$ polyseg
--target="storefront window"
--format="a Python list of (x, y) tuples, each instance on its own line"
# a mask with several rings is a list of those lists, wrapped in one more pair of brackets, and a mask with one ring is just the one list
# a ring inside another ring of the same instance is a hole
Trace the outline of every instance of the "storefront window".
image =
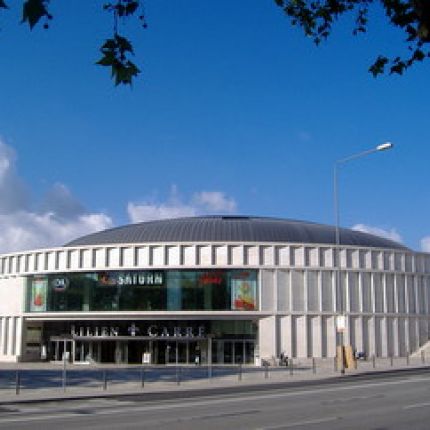
[(248, 311), (257, 310), (257, 270), (202, 270), (192, 271), (177, 271), (148, 271), (73, 273), (29, 277), (27, 288), (27, 311), (33, 312), (98, 311), (160, 311), (203, 310), (227, 310)]

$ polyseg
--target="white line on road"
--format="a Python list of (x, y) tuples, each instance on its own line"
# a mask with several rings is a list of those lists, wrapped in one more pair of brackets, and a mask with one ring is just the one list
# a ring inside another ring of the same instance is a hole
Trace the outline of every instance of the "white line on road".
[(427, 407), (430, 406), (430, 402), (425, 402), (427, 403), (419, 403), (408, 405), (406, 405), (402, 408), (405, 409), (411, 409), (423, 407)]
[[(255, 400), (272, 399), (298, 396), (313, 395), (325, 392), (356, 390), (362, 388), (407, 384), (420, 382), (424, 382), (428, 383), (428, 378), (421, 377), (408, 378), (400, 380), (379, 382), (366, 383), (343, 386), (338, 385), (321, 388), (314, 387), (310, 389), (297, 391), (281, 392), (266, 391), (251, 395), (245, 395), (242, 393), (225, 395), (221, 398), (215, 398), (210, 396), (200, 397), (200, 400), (193, 401), (188, 398), (186, 402), (178, 403), (174, 403), (178, 400), (164, 402), (164, 403), (155, 405), (151, 404), (95, 410), (91, 415), (100, 415), (127, 414), (131, 412), (147, 412), (168, 409), (178, 409), (193, 408), (201, 406), (212, 406), (216, 404), (249, 402)], [(80, 416), (79, 413), (74, 413), (66, 412), (63, 414), (53, 414), (47, 411), (46, 415), (37, 415), (38, 420), (50, 420), (61, 417), (66, 418), (72, 417), (76, 419)], [(36, 416), (26, 417), (0, 417), (0, 424), (10, 422), (24, 422), (34, 420)], [(184, 395), (182, 400), (186, 399), (186, 392)]]

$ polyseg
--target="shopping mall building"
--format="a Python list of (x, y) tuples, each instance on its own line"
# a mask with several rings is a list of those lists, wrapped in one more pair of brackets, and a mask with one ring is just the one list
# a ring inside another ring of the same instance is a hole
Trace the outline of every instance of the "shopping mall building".
[(79, 238), (62, 247), (0, 255), (0, 361), (61, 360), (64, 356), (74, 362), (153, 363), (236, 363), (258, 364), (263, 359), (272, 360), (283, 352), (290, 357), (334, 357), (339, 328), (335, 325), (340, 313), (346, 314), (345, 341), (358, 351), (377, 356), (404, 356), (418, 349), (429, 340), (430, 290), (430, 254), (418, 253), (387, 239), (348, 229), (341, 229), (338, 260), (334, 227), (319, 224), (281, 219), (233, 216), (209, 216), (147, 222), (111, 229)]

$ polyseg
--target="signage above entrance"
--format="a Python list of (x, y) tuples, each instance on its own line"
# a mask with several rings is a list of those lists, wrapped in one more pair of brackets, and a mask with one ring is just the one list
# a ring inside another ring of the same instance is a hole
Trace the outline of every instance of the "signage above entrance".
[(138, 326), (134, 323), (132, 323), (123, 334), (120, 327), (108, 326), (81, 326), (77, 327), (74, 325), (70, 325), (70, 334), (74, 337), (88, 337), (92, 338), (97, 337), (131, 337), (129, 338), (138, 337), (161, 338), (171, 338), (175, 339), (180, 338), (195, 338), (193, 337), (203, 338), (207, 337), (204, 326), (192, 327), (183, 327), (175, 326), (171, 327), (163, 326), (159, 326), (155, 324), (147, 325), (142, 327)]
[(99, 284), (109, 286), (160, 286), (164, 285), (164, 273), (161, 271), (138, 271), (134, 272), (106, 272), (98, 274), (98, 280)]

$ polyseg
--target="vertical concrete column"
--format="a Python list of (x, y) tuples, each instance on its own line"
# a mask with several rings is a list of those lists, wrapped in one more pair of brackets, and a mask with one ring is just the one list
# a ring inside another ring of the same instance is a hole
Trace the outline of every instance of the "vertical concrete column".
[(16, 331), (16, 339), (15, 348), (17, 359), (20, 360), (22, 355), (23, 345), (23, 325), (24, 327), (23, 321), (23, 317), (18, 317), (16, 321), (16, 328), (15, 333)]
[(363, 325), (363, 317), (359, 316), (361, 317), (355, 317), (353, 318), (354, 330), (354, 347), (355, 347), (357, 351), (364, 351), (364, 346)]
[(335, 317), (331, 316), (326, 318), (326, 349), (327, 357), (334, 357), (336, 354), (336, 334)]
[(296, 345), (297, 357), (303, 358), (307, 357), (308, 353), (308, 336), (307, 317), (303, 315), (296, 318)]
[(276, 340), (277, 336), (276, 329), (276, 316), (269, 316), (271, 317), (262, 318), (259, 322), (259, 328), (258, 333), (259, 341), (260, 357), (263, 359), (269, 359), (276, 358)]
[(400, 356), (399, 334), (399, 322), (398, 318), (388, 318), (391, 322), (392, 326), (392, 337), (391, 335), (392, 346), (391, 348), (393, 355), (397, 357)]
[(375, 330), (376, 332), (375, 323), (375, 317), (373, 316), (369, 318), (368, 318), (367, 322), (368, 344), (368, 355), (371, 356), (376, 355), (377, 351), (376, 346), (376, 337)]
[(0, 336), (0, 356), (4, 355), (5, 343), (7, 338), (6, 333), (6, 317), (0, 317), (0, 329), (1, 327)]
[(409, 318), (409, 342), (410, 350), (408, 350), (412, 353), (417, 349), (419, 341), (418, 338), (418, 332), (419, 334), (418, 327), (418, 320), (416, 317), (413, 317)]
[(311, 318), (312, 341), (312, 356), (317, 358), (321, 358), (322, 356), (322, 317), (320, 316), (316, 316)]
[(398, 331), (399, 351), (399, 356), (405, 356), (406, 354), (407, 349), (406, 344), (406, 319), (402, 317), (403, 318), (398, 318)]
[(379, 342), (381, 347), (381, 356), (383, 357), (387, 357), (388, 355), (388, 342), (387, 321), (387, 317), (382, 317), (384, 318), (380, 318), (379, 322), (380, 326), (379, 335), (379, 339), (377, 339), (377, 342)]
[[(343, 334), (343, 339), (344, 345), (351, 345), (352, 337), (351, 328), (351, 321), (352, 317), (350, 317), (347, 313), (345, 320), (346, 329)], [(353, 327), (352, 327), (353, 330), (355, 328)]]
[(8, 334), (7, 355), (12, 356), (16, 355), (15, 354), (15, 317), (9, 317), (8, 332)]
[(293, 349), (292, 342), (293, 342), (292, 335), (292, 319), (291, 315), (287, 315), (280, 319), (280, 350), (284, 352), (288, 357), (293, 357)]

